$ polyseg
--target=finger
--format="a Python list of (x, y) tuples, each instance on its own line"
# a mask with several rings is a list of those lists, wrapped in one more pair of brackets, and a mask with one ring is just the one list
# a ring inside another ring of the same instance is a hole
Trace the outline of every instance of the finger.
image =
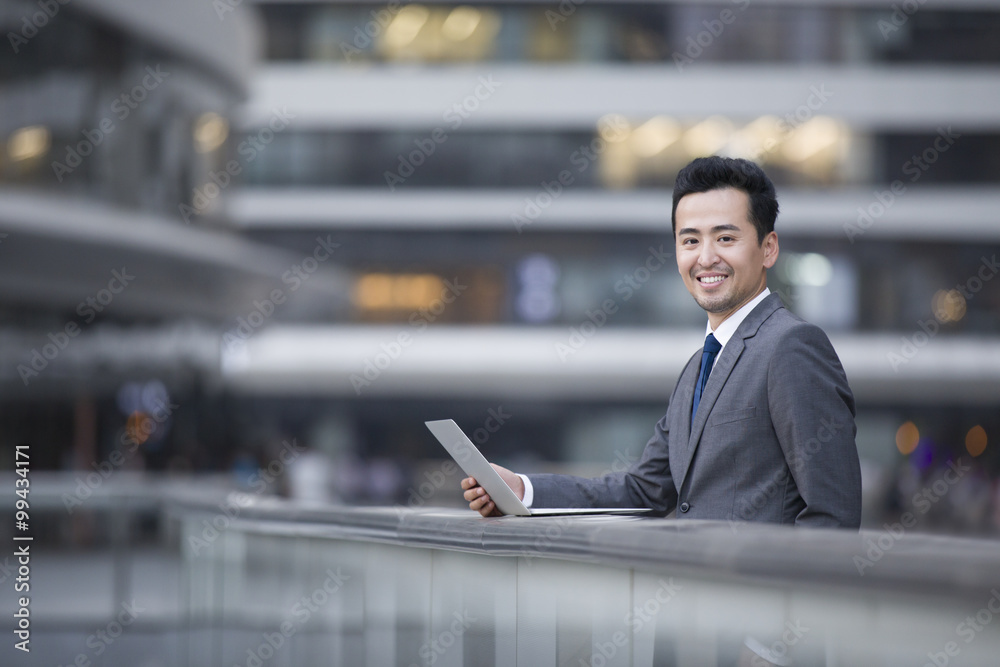
[(464, 489), (471, 489), (479, 485), (473, 477), (466, 477), (461, 482), (461, 487)]
[(493, 503), (488, 495), (483, 495), (475, 499), (470, 502), (470, 507), (474, 510), (479, 511), (487, 505)]
[(496, 510), (495, 505), (491, 500), (482, 506), (479, 510), (479, 513), (484, 517), (488, 517), (493, 516)]
[(485, 490), (481, 487), (478, 486), (468, 490), (463, 493), (465, 500), (470, 502), (481, 496), (485, 494)]

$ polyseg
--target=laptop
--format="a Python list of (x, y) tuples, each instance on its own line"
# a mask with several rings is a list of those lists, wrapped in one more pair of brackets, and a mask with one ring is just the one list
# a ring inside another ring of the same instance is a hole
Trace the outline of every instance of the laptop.
[(550, 508), (530, 509), (525, 506), (456, 423), (450, 419), (424, 422), (426, 426), (467, 475), (474, 478), (485, 489), (501, 512), (506, 515), (525, 516), (579, 515), (596, 514), (633, 514), (649, 512), (650, 508)]

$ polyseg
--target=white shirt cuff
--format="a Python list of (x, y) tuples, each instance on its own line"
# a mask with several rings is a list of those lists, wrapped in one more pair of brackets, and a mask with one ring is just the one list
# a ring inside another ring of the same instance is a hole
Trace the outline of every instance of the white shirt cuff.
[(533, 488), (532, 484), (527, 476), (520, 474), (518, 474), (524, 485), (524, 497), (522, 501), (526, 508), (530, 508), (533, 502)]

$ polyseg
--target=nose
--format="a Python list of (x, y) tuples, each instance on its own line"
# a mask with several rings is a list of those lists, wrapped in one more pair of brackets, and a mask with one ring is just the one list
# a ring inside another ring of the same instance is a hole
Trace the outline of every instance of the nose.
[(719, 262), (719, 258), (715, 244), (709, 240), (702, 243), (701, 246), (698, 258), (698, 265), (702, 268), (710, 268), (714, 266)]

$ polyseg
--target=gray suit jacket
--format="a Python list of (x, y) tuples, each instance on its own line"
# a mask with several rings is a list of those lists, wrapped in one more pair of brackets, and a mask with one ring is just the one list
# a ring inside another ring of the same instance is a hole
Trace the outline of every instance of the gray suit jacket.
[(824, 332), (786, 310), (777, 294), (770, 295), (747, 316), (723, 349), (709, 378), (692, 428), (690, 416), (695, 386), (700, 369), (701, 351), (695, 353), (682, 371), (664, 416), (657, 424), (640, 460), (626, 470), (591, 479), (562, 475), (528, 475), (534, 488), (533, 507), (648, 507), (664, 515), (675, 509), (679, 519), (713, 519), (856, 528), (860, 525), (861, 504), (860, 467), (855, 441), (855, 401), (838, 357)]

